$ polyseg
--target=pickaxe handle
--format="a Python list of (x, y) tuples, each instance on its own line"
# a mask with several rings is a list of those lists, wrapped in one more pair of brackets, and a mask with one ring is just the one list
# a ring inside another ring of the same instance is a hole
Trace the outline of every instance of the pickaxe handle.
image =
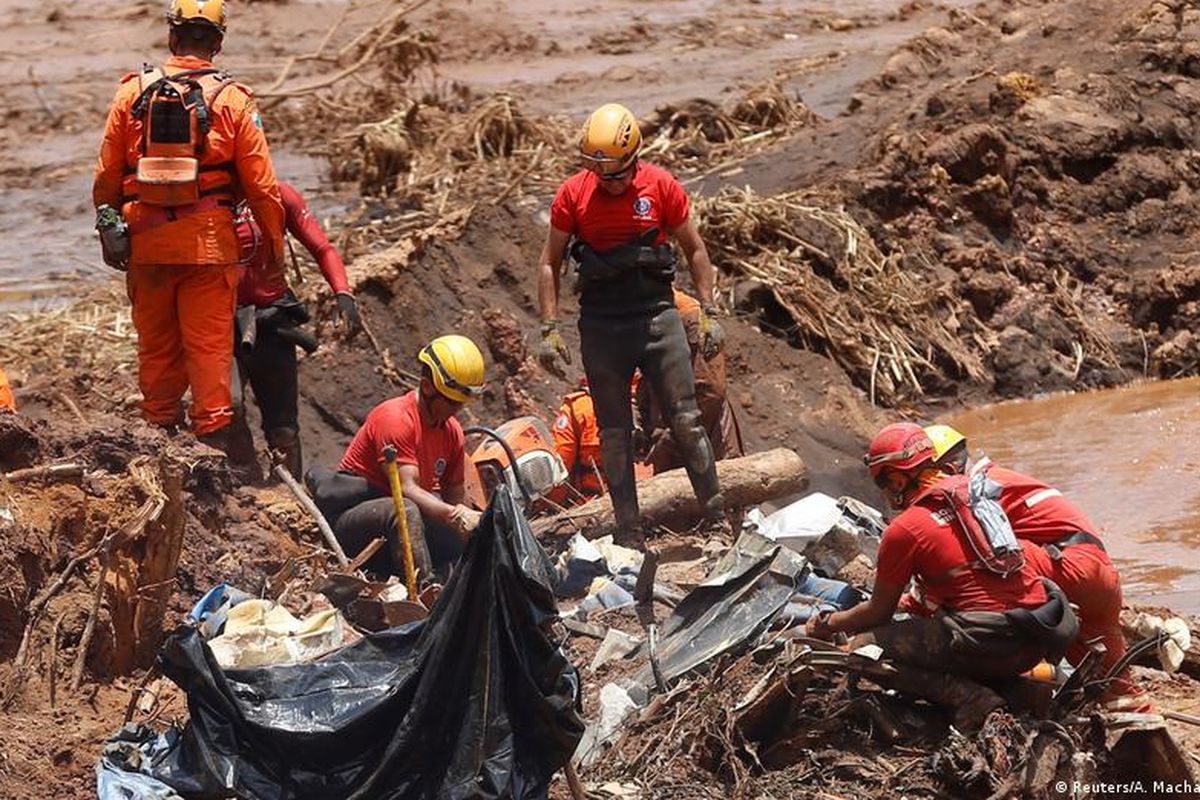
[(397, 460), (397, 451), (393, 445), (385, 445), (383, 452), (402, 545), (406, 585), (409, 599), (414, 602), (418, 602), (416, 572), (413, 558), (411, 542)]

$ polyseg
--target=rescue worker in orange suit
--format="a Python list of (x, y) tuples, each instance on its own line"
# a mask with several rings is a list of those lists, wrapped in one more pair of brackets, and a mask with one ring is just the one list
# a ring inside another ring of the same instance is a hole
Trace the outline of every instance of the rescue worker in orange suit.
[[(1089, 640), (1100, 639), (1106, 649), (1100, 667), (1102, 676), (1125, 655), (1127, 647), (1119, 620), (1123, 599), (1119, 573), (1095, 532), (1097, 528), (1081, 509), (1062, 495), (1061, 491), (1037, 479), (995, 465), (985, 459), (968, 469), (969, 457), (966, 438), (951, 426), (936, 425), (925, 428), (932, 441), (941, 469), (949, 475), (985, 470), (988, 478), (1001, 486), (999, 501), (1017, 537), (1036, 546), (1026, 549), (1036, 571), (1059, 585), (1070, 601), (1077, 606), (1080, 625), (1079, 635), (1065, 654), (1068, 662), (1077, 666), (1087, 653)], [(1154, 707), (1146, 692), (1133, 682), (1130, 670), (1126, 669), (1110, 683), (1101, 701), (1108, 711), (1151, 712)]]
[[(732, 408), (727, 398), (725, 354), (720, 342), (708, 341), (710, 349), (706, 350), (700, 328), (704, 312), (698, 300), (678, 289), (674, 289), (674, 302), (683, 323), (692, 360), (697, 405), (716, 460), (744, 455), (743, 445)], [(655, 474), (684, 466), (683, 456), (670, 433), (669, 423), (648, 382), (642, 382), (637, 392), (637, 407), (641, 420), (640, 428), (648, 434), (648, 449), (642, 460), (651, 465)]]
[[(602, 474), (602, 459), (598, 426), (595, 415), (594, 404), (585, 380), (580, 389), (564, 397), (552, 428), (556, 449), (568, 472), (568, 483), (582, 499), (589, 499), (603, 495), (605, 490)], [(551, 498), (558, 502), (567, 502), (568, 498), (564, 495)]]
[(7, 412), (12, 413), (16, 413), (16, 404), (9, 380), (3, 369), (0, 369), (0, 413)]
[[(978, 550), (980, 532), (967, 530), (981, 525), (970, 507), (957, 505), (944, 493), (963, 479), (945, 475), (936, 467), (933, 443), (918, 424), (898, 423), (885, 426), (874, 438), (864, 459), (873, 480), (883, 491), (891, 507), (901, 512), (887, 527), (879, 544), (874, 590), (870, 599), (847, 610), (817, 613), (807, 624), (808, 635), (829, 639), (834, 633), (861, 634), (852, 645), (877, 644), (889, 658), (913, 668), (901, 671), (912, 685), (895, 686), (956, 708), (956, 723), (972, 729), (1004, 702), (998, 694), (974, 681), (1003, 680), (1020, 675), (1045, 658), (1057, 660), (1079, 628), (1062, 591), (1036, 574), (1018, 550), (1007, 574), (992, 568)], [(928, 601), (940, 608), (938, 615), (891, 621), (911, 578), (921, 585)]]
[(418, 389), (385, 401), (371, 410), (348, 447), (336, 471), (321, 467), (310, 469), (306, 479), (318, 505), (348, 556), (352, 558), (378, 536), (385, 536), (389, 545), (365, 564), (369, 570), (404, 575), (403, 551), (383, 453), (385, 445), (395, 446), (414, 561), (423, 577), (445, 572), (464, 550), (466, 538), (477, 527), (482, 513), (465, 505), (465, 436), (455, 414), (483, 391), (485, 368), (482, 353), (468, 337), (449, 334), (435, 339), (420, 351), (421, 377)]
[[(276, 463), (282, 463), (294, 477), (303, 474), (298, 412), (297, 326), (309, 321), (309, 312), (290, 290), (282, 264), (267, 260), (262, 229), (248, 204), (239, 204), (234, 215), (241, 255), (242, 273), (238, 288), (238, 333), (237, 362), (244, 381), (250, 384), (261, 413), (263, 434)], [(350, 290), (342, 258), (309, 208), (302, 194), (288, 183), (280, 181), (279, 188), (286, 216), (286, 228), (312, 255), (335, 296), (337, 312), (349, 336), (362, 328), (356, 301)], [(238, 418), (235, 435), (243, 438), (245, 447), (253, 451), (253, 439), (242, 415)]]
[[(549, 499), (560, 505), (570, 505), (605, 494), (606, 486), (603, 476), (603, 460), (594, 403), (590, 393), (586, 376), (580, 380), (580, 390), (564, 396), (552, 428), (556, 450), (568, 471), (567, 487), (558, 487), (548, 495)], [(639, 416), (636, 412), (636, 396), (641, 385), (640, 374), (634, 374), (630, 404), (635, 408), (634, 419)], [(635, 479), (639, 480), (654, 474), (641, 464), (635, 464)], [(635, 430), (635, 440), (642, 436), (641, 430)], [(573, 488), (575, 497), (570, 495)]]
[(703, 308), (700, 334), (711, 341), (723, 338), (713, 301), (714, 269), (690, 213), (689, 197), (671, 173), (640, 160), (641, 134), (632, 112), (618, 104), (606, 104), (592, 113), (585, 124), (578, 149), (585, 167), (562, 183), (551, 205), (549, 230), (538, 268), (538, 292), (542, 339), (537, 352), (544, 367), (559, 373), (572, 357), (559, 329), (559, 288), (568, 245), (578, 268), (580, 350), (600, 428), (600, 446), (620, 543), (637, 547), (645, 543), (634, 475), (633, 415), (628, 400), (633, 373), (639, 369), (661, 401), (673, 435), (682, 453), (693, 490), (710, 517), (719, 517), (724, 505), (716, 470), (713, 449), (701, 421), (685, 331), (671, 294), (677, 257), (667, 238), (674, 237), (681, 247)]
[(100, 222), (111, 209), (120, 209), (129, 234), (125, 252), (104, 249), (106, 264), (127, 271), (127, 287), (138, 337), (139, 375), (143, 416), (152, 423), (171, 428), (183, 421), (182, 396), (191, 387), (192, 401), (188, 414), (194, 433), (208, 443), (226, 450), (233, 411), (231, 393), (235, 304), (239, 253), (233, 218), (234, 204), (244, 198), (262, 227), (266, 261), (282, 265), (284, 214), (266, 141), (250, 90), (214, 68), (211, 61), (221, 49), (226, 23), (224, 0), (172, 0), (167, 14), (171, 56), (162, 68), (147, 67), (124, 78), (111, 105), (96, 167), (92, 194)]

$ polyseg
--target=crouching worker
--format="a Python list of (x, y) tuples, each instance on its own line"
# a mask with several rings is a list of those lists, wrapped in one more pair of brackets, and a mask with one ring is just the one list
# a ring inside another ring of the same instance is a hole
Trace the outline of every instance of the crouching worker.
[[(1078, 623), (1060, 590), (1051, 582), (1041, 580), (1024, 559), (1024, 551), (1008, 527), (1007, 538), (999, 534), (992, 514), (995, 504), (983, 509), (968, 500), (966, 476), (948, 476), (938, 470), (932, 443), (920, 425), (899, 423), (885, 426), (872, 441), (864, 461), (892, 507), (902, 512), (887, 526), (879, 546), (874, 591), (869, 600), (844, 611), (819, 613), (807, 624), (808, 635), (827, 639), (836, 633), (859, 634), (852, 646), (879, 645), (885, 657), (904, 666), (887, 685), (953, 708), (957, 728), (974, 731), (992, 711), (1004, 704), (1000, 694), (976, 681), (997, 682), (1016, 677), (1044, 658), (1055, 663), (1078, 633)], [(937, 609), (932, 616), (891, 621), (910, 579), (915, 580), (928, 607)]]
[(464, 505), (465, 436), (455, 414), (482, 391), (485, 368), (482, 353), (470, 339), (455, 334), (436, 338), (420, 351), (421, 377), (418, 389), (383, 402), (370, 411), (335, 471), (320, 467), (308, 470), (307, 481), (317, 503), (350, 559), (380, 535), (388, 542), (364, 567), (375, 572), (404, 575), (404, 555), (383, 452), (388, 444), (396, 449), (408, 528), (415, 564), (421, 577), (445, 573), (463, 552), (465, 541), (478, 524), (481, 513)]
[[(966, 438), (958, 431), (942, 424), (927, 427), (941, 471), (951, 474), (984, 474), (999, 490), (998, 500), (1017, 538), (1035, 546), (1025, 549), (1035, 571), (1058, 585), (1078, 610), (1080, 634), (1065, 654), (1068, 662), (1077, 667), (1090, 650), (1089, 642), (1099, 639), (1106, 649), (1100, 661), (1102, 675), (1123, 660), (1127, 647), (1120, 621), (1123, 598), (1120, 576), (1097, 533), (1098, 528), (1083, 511), (1057, 489), (1040, 480), (993, 464), (988, 458), (981, 459), (968, 469), (969, 455)], [(1136, 683), (1128, 665), (1109, 683), (1101, 702), (1106, 711), (1152, 713), (1156, 708), (1146, 691)]]

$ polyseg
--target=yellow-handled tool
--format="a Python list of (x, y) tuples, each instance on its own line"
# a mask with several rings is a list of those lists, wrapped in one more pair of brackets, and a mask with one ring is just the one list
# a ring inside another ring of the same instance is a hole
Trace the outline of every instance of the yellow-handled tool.
[(397, 451), (393, 445), (385, 445), (383, 452), (402, 545), (406, 585), (409, 601), (419, 602), (417, 591), (417, 578), (415, 569), (404, 501), (397, 460)]

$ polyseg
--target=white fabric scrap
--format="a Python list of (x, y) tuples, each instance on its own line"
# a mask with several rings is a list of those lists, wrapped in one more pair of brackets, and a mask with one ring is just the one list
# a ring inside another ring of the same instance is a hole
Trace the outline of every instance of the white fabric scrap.
[(1165, 620), (1157, 616), (1142, 612), (1137, 615), (1132, 626), (1140, 637), (1150, 637), (1164, 632), (1168, 637), (1158, 648), (1157, 654), (1163, 670), (1169, 673), (1177, 672), (1183, 664), (1185, 654), (1191, 645), (1191, 633), (1186, 621), (1177, 617), (1172, 617)]

